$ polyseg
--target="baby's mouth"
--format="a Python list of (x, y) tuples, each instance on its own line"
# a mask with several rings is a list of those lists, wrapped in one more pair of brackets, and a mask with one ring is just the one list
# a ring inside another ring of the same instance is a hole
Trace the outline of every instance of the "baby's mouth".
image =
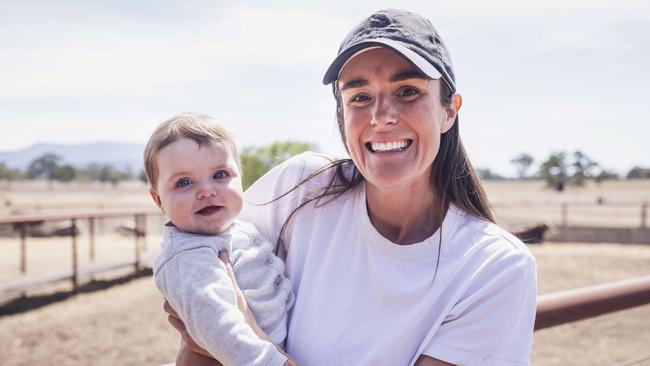
[(222, 206), (209, 206), (205, 207), (196, 212), (198, 214), (204, 216), (208, 216), (214, 214), (219, 211), (224, 207)]

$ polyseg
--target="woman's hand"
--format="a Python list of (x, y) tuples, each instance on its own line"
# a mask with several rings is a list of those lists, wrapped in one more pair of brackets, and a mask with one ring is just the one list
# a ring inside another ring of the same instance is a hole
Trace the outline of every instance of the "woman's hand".
[(164, 311), (168, 313), (168, 322), (181, 334), (182, 340), (181, 348), (178, 355), (179, 358), (182, 352), (193, 352), (208, 358), (213, 359), (211, 355), (204, 349), (197, 344), (191, 337), (187, 331), (185, 325), (182, 321), (179, 316), (176, 312), (166, 300), (164, 306)]
[[(225, 265), (228, 274), (232, 282), (235, 293), (236, 305), (245, 317), (246, 321), (260, 338), (274, 344), (274, 343), (270, 338), (258, 325), (253, 313), (248, 306), (242, 291), (237, 284), (233, 269), (230, 263), (227, 251), (219, 251), (219, 257)], [(290, 357), (282, 348), (275, 344), (276, 349), (287, 357), (288, 360), (285, 362), (284, 366), (298, 366), (297, 362)]]
[(178, 366), (223, 366), (221, 363), (211, 357), (206, 357), (194, 351), (188, 347), (184, 340), (181, 341), (181, 346), (177, 355), (175, 364)]
[(259, 326), (254, 315), (248, 306), (244, 295), (243, 294), (236, 281), (234, 271), (230, 262), (228, 254), (226, 250), (219, 252), (219, 258), (225, 265), (228, 275), (232, 282), (233, 287), (235, 291), (235, 296), (236, 306), (244, 316), (247, 324), (252, 328), (256, 335), (262, 339), (272, 343), (274, 342), (269, 337)]

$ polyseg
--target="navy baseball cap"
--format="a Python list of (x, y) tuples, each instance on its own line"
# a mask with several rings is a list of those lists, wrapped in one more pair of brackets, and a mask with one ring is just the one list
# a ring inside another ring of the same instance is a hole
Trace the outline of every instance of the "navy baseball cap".
[(452, 92), (456, 92), (455, 78), (452, 63), (447, 49), (439, 35), (431, 23), (425, 18), (413, 13), (398, 9), (389, 9), (376, 12), (355, 27), (341, 43), (338, 54), (327, 70), (323, 79), (323, 84), (330, 84), (338, 80), (340, 72), (343, 67), (350, 58), (367, 48), (380, 46), (391, 49), (404, 57), (424, 74), (432, 79), (443, 79), (448, 85)]

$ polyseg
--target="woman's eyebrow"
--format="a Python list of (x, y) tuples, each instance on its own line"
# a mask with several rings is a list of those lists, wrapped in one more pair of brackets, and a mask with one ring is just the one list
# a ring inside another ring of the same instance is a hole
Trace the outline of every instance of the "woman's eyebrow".
[(348, 89), (361, 87), (367, 85), (368, 81), (364, 79), (354, 79), (345, 83), (340, 87), (340, 91), (343, 91)]
[[(421, 72), (413, 70), (409, 70), (395, 74), (388, 81), (393, 82), (401, 81), (409, 79), (428, 79)], [(340, 92), (348, 89), (361, 87), (369, 84), (369, 82), (365, 79), (360, 78), (358, 79), (353, 79), (345, 83), (340, 87)]]
[(413, 70), (408, 70), (410, 71), (401, 72), (397, 74), (396, 74), (390, 78), (390, 82), (394, 82), (399, 81), (416, 78), (419, 79), (428, 79), (421, 72)]

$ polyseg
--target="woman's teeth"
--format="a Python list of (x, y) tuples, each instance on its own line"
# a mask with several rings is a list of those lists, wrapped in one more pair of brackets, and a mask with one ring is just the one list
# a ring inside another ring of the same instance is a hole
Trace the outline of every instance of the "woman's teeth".
[(370, 147), (373, 152), (377, 152), (396, 151), (405, 149), (408, 145), (408, 140), (401, 140), (397, 141), (382, 143), (378, 143), (374, 142), (370, 143)]

